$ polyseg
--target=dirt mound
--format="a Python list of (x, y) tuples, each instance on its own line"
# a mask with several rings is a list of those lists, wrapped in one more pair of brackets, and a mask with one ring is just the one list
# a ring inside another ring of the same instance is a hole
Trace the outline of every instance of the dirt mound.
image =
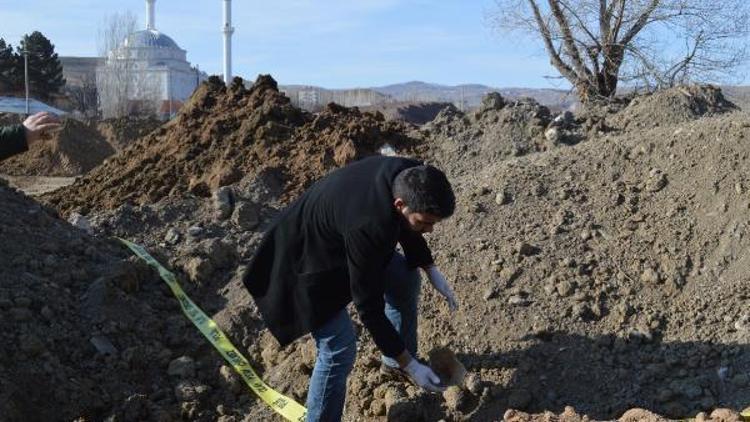
[[(0, 232), (3, 240), (0, 247), (0, 329), (3, 346), (0, 352), (0, 413), (6, 421), (35, 420), (72, 420), (80, 416), (94, 417), (101, 408), (111, 409), (137, 385), (134, 381), (150, 371), (146, 366), (135, 366), (140, 354), (120, 348), (119, 340), (137, 338), (141, 316), (151, 323), (158, 323), (126, 291), (136, 285), (139, 280), (137, 272), (123, 260), (124, 252), (110, 242), (95, 239), (55, 217), (40, 205), (0, 184)], [(96, 350), (102, 344), (119, 350)], [(137, 345), (147, 346), (149, 340), (144, 340)]]
[(422, 125), (431, 121), (438, 115), (441, 110), (451, 105), (451, 103), (443, 102), (397, 102), (393, 103), (387, 103), (375, 106), (364, 107), (360, 107), (361, 111), (372, 112), (380, 112), (389, 120), (397, 120), (418, 125)]
[[(438, 345), (451, 349), (467, 370), (463, 385), (439, 395), (426, 393), (392, 375), (379, 372), (379, 355), (366, 331), (354, 318), (361, 346), (350, 381), (345, 420), (501, 420), (633, 420), (704, 416), (720, 406), (739, 410), (750, 404), (750, 318), (743, 308), (750, 282), (746, 276), (750, 268), (750, 180), (742, 171), (750, 166), (750, 116), (738, 112), (642, 130), (607, 130), (587, 119), (563, 114), (554, 118), (542, 107), (530, 101), (507, 102), (497, 95), (488, 96), (481, 110), (468, 114), (446, 107), (432, 123), (406, 137), (407, 126), (385, 123), (381, 116), (333, 106), (315, 116), (290, 107), (269, 78), (260, 78), (250, 90), (215, 83), (204, 85), (178, 119), (141, 139), (85, 178), (89, 181), (54, 199), (69, 210), (90, 203), (88, 218), (97, 236), (123, 236), (143, 244), (176, 273), (194, 301), (212, 316), (271, 386), (303, 403), (316, 349), (309, 336), (281, 350), (267, 331), (240, 280), (265, 228), (297, 191), (330, 169), (374, 151), (385, 142), (412, 147), (448, 172), (457, 193), (457, 214), (428, 237), (438, 264), (453, 285), (462, 307), (453, 315), (426, 282), (420, 310), (419, 348), (423, 357)], [(139, 285), (103, 295), (88, 284), (73, 288), (55, 309), (61, 309), (85, 296), (116, 299), (88, 300), (82, 309), (97, 308), (111, 319), (95, 326), (119, 353), (94, 359), (84, 385), (103, 383), (103, 402), (84, 412), (71, 394), (64, 415), (114, 416), (128, 420), (279, 420), (243, 386), (181, 313), (174, 300), (154, 274), (135, 272)], [(40, 259), (19, 259), (13, 275), (39, 270), (65, 273), (57, 268), (43, 270), (49, 250)], [(74, 362), (90, 362), (95, 353), (82, 336)], [(12, 350), (0, 368), (32, 360)], [(9, 324), (4, 331), (9, 339), (22, 337), (21, 326)], [(150, 203), (149, 192), (162, 185), (166, 190)], [(136, 327), (122, 315), (138, 316)], [(0, 302), (0, 313), (16, 307)], [(238, 174), (217, 171), (236, 167)]]
[(199, 196), (208, 196), (217, 188), (237, 182), (244, 176), (258, 174), (265, 169), (278, 167), (288, 187), (287, 195), (294, 195), (331, 169), (376, 151), (385, 142), (397, 147), (412, 143), (401, 124), (385, 121), (382, 115), (365, 113), (331, 104), (320, 114), (312, 115), (292, 106), (287, 97), (279, 93), (276, 83), (270, 76), (261, 76), (249, 90), (238, 79), (228, 88), (218, 80), (211, 80), (200, 87), (175, 119), (133, 144), (69, 188), (51, 195), (49, 200), (65, 211), (77, 208), (111, 209), (123, 203), (143, 204), (189, 192)]
[(48, 139), (36, 143), (25, 153), (6, 160), (0, 163), (0, 174), (19, 176), (76, 176), (87, 172), (98, 165), (108, 157), (114, 153), (113, 149), (95, 128), (74, 119), (63, 119), (61, 130), (55, 133)]
[(462, 174), (498, 161), (551, 149), (564, 144), (574, 144), (581, 141), (585, 136), (584, 130), (576, 122), (570, 113), (565, 113), (553, 118), (548, 108), (529, 98), (523, 98), (509, 102), (497, 93), (491, 93), (484, 98), (481, 106), (478, 110), (468, 113), (463, 113), (452, 105), (443, 109), (434, 120), (422, 127), (420, 135), (432, 146), (430, 154), (457, 174)]
[[(615, 417), (634, 404), (671, 417), (684, 417), (719, 405), (739, 409), (750, 403), (744, 378), (750, 367), (746, 344), (750, 332), (738, 301), (750, 286), (744, 274), (749, 270), (747, 229), (748, 177), (740, 170), (748, 167), (750, 128), (745, 114), (735, 113), (718, 118), (703, 118), (678, 125), (598, 137), (576, 145), (498, 162), (472, 170), (442, 162), (452, 173), (460, 205), (455, 217), (430, 239), (449, 278), (453, 279), (462, 303), (470, 304), (447, 324), (439, 318), (427, 318), (428, 332), (437, 333), (429, 343), (445, 341), (456, 351), (464, 344), (464, 363), (498, 388), (499, 400), (514, 408), (517, 400), (534, 411), (559, 409), (569, 403), (597, 420)], [(464, 331), (483, 318), (487, 322), (469, 336)]]
[(157, 119), (152, 117), (146, 118), (136, 118), (125, 117), (108, 119), (97, 122), (96, 126), (98, 130), (109, 144), (118, 152), (122, 150), (138, 139), (148, 134), (161, 125), (163, 123)]
[(710, 85), (701, 86), (692, 85), (688, 86), (681, 86), (657, 92), (649, 95), (636, 96), (623, 111), (615, 115), (610, 121), (611, 126), (623, 129), (635, 130), (688, 122), (702, 116), (709, 116), (737, 110), (736, 106), (725, 98), (720, 88)]

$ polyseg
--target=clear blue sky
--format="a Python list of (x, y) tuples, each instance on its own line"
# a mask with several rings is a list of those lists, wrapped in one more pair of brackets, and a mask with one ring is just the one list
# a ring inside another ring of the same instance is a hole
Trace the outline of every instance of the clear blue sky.
[[(377, 86), (413, 80), (452, 85), (463, 83), (479, 83), (497, 87), (541, 87), (566, 88), (566, 84), (544, 78), (555, 74), (541, 48), (525, 39), (497, 36), (484, 22), (485, 11), (495, 5), (491, 0), (234, 0), (233, 74), (253, 80), (259, 73), (269, 73), (282, 84), (309, 84), (332, 88)], [(97, 52), (97, 34), (106, 15), (129, 10), (137, 14), (140, 26), (146, 28), (145, 0), (0, 0), (0, 36), (16, 46), (23, 34), (38, 30), (50, 38), (59, 54), (65, 56), (94, 56)], [(220, 74), (222, 70), (221, 0), (156, 0), (156, 27), (188, 51), (188, 60), (211, 74)]]

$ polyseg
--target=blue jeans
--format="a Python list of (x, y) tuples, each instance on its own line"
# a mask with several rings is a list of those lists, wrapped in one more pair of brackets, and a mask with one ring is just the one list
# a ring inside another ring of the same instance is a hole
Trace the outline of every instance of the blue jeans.
[[(334, 317), (320, 328), (314, 330), (312, 334), (317, 346), (317, 356), (308, 391), (307, 402), (307, 422), (341, 421), (346, 394), (346, 383), (348, 375), (353, 367), (356, 355), (356, 335), (347, 310), (343, 309)], [(421, 281), (418, 270), (408, 268), (404, 257), (397, 252), (385, 270), (385, 314), (400, 334), (407, 349), (412, 355), (416, 355), (417, 347), (417, 307)], [(383, 362), (387, 365), (398, 367), (396, 360), (383, 356)]]

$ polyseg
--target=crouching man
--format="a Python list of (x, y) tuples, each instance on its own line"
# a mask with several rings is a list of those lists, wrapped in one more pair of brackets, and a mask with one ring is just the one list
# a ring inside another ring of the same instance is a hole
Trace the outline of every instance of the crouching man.
[[(434, 225), (453, 214), (456, 201), (450, 183), (440, 170), (410, 159), (391, 157), (370, 157), (334, 171), (316, 183), (280, 214), (266, 234), (250, 265), (243, 282), (253, 296), (270, 331), (283, 347), (308, 332), (312, 334), (317, 347), (317, 356), (307, 395), (308, 421), (340, 421), (343, 412), (347, 378), (354, 364), (356, 352), (356, 335), (346, 307), (352, 300), (361, 320), (382, 353), (384, 365), (404, 371), (416, 384), (429, 391), (443, 391), (439, 378), (431, 369), (417, 360), (417, 309), (420, 287), (419, 267), (425, 271), (431, 283), (445, 298), (451, 310), (457, 309), (456, 300), (445, 278), (434, 265), (431, 253), (422, 234), (432, 231)], [(401, 245), (403, 255), (395, 251), (397, 243)]]

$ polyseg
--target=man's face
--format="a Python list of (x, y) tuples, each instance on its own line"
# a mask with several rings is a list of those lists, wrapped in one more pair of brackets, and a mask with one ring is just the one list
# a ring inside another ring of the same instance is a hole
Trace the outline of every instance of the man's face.
[(399, 212), (404, 218), (409, 228), (414, 231), (420, 233), (429, 233), (433, 231), (434, 225), (442, 220), (442, 219), (434, 215), (427, 213), (412, 212), (402, 199), (398, 198), (394, 201), (394, 205)]

